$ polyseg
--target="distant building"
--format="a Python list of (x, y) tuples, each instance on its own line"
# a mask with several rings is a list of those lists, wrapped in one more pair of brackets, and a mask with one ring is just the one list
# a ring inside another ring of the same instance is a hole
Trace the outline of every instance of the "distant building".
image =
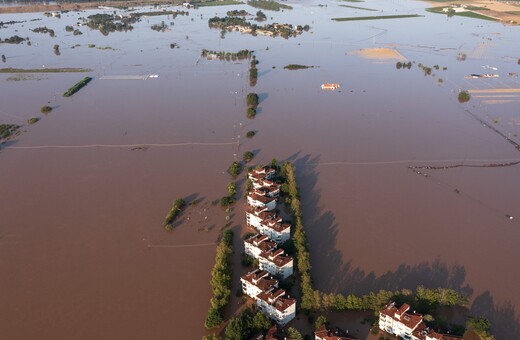
[(264, 235), (260, 234), (255, 234), (249, 238), (244, 241), (245, 253), (257, 259), (262, 252), (268, 252), (276, 249), (277, 245), (275, 242), (270, 241), (268, 237)]
[(322, 327), (318, 329), (314, 332), (315, 338), (315, 340), (357, 340), (357, 338), (348, 334), (349, 333), (345, 331), (338, 328), (334, 330), (329, 330), (324, 324)]
[(264, 270), (272, 275), (279, 276), (283, 279), (287, 278), (293, 274), (294, 262), (292, 257), (284, 255), (283, 249), (276, 250), (272, 250), (267, 252), (262, 252), (258, 257), (260, 269)]
[(321, 85), (322, 90), (335, 90), (339, 88), (340, 88), (340, 84), (336, 83), (326, 83)]
[(257, 269), (253, 271), (246, 274), (241, 277), (242, 288), (244, 293), (249, 296), (256, 299), (259, 294), (264, 292), (269, 291), (278, 287), (278, 281), (270, 277), (268, 272)]
[(285, 298), (285, 291), (281, 289), (274, 292), (270, 291), (261, 293), (257, 295), (257, 304), (260, 310), (261, 310), (269, 317), (280, 325), (284, 326), (295, 317), (296, 309), (296, 300), (291, 298)]

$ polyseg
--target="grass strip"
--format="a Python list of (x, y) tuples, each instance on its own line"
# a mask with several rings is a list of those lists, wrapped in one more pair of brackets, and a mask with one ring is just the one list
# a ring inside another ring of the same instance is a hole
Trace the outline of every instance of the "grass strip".
[(330, 20), (338, 21), (352, 21), (371, 20), (376, 20), (391, 19), (412, 18), (419, 17), (423, 17), (422, 15), (414, 14), (410, 14), (408, 15), (397, 15), (379, 16), (375, 16), (355, 17), (333, 18)]
[(0, 73), (84, 73), (93, 71), (91, 69), (75, 68), (53, 68), (33, 69), (11, 68), (1, 68)]

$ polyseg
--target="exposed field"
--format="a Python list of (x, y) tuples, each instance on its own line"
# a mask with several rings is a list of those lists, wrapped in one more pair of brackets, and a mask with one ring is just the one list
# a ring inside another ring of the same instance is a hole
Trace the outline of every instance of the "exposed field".
[(422, 17), (422, 15), (414, 14), (411, 14), (407, 15), (397, 15), (377, 16), (353, 17), (333, 18), (330, 20), (339, 21), (352, 21), (373, 20), (395, 19), (409, 18)]
[(447, 6), (456, 5), (454, 6), (462, 5), (466, 5), (470, 11), (458, 13), (454, 13), (453, 15), (477, 18), (487, 20), (497, 20), (511, 24), (516, 24), (520, 23), (520, 6), (503, 2), (478, 0), (472, 1), (445, 1), (439, 0), (435, 1), (431, 0), (430, 1), (426, 1), (435, 7), (428, 10), (429, 12), (442, 13), (442, 9), (444, 6), (439, 7), (439, 3), (446, 3)]
[(467, 91), (471, 94), (486, 93), (520, 93), (520, 88), (506, 88), (502, 89), (481, 89), (469, 90)]
[(93, 71), (91, 69), (75, 68), (50, 68), (34, 69), (12, 68), (1, 68), (0, 73), (82, 73), (89, 72)]
[(354, 51), (350, 53), (360, 56), (364, 58), (376, 60), (391, 60), (406, 61), (407, 59), (398, 51), (394, 49), (384, 48), (369, 48), (367, 49), (363, 49)]

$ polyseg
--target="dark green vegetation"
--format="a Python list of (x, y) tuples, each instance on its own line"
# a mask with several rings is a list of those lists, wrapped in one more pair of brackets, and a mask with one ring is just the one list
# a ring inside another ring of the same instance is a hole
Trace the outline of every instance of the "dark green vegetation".
[(52, 111), (53, 110), (52, 107), (48, 106), (44, 106), (42, 107), (41, 107), (40, 111), (43, 113), (48, 113)]
[(58, 43), (57, 45), (56, 43), (53, 47), (54, 52), (56, 55), (60, 55), (61, 54), (60, 51)]
[(412, 62), (405, 63), (401, 62), (397, 62), (396, 64), (396, 68), (399, 69), (411, 69), (412, 65)]
[(233, 181), (228, 184), (228, 195), (221, 198), (220, 200), (220, 204), (222, 207), (226, 207), (232, 205), (235, 201), (235, 196), (237, 192), (236, 182)]
[(255, 93), (249, 93), (246, 98), (247, 108), (246, 113), (248, 118), (252, 119), (256, 116), (259, 99), (258, 95)]
[(161, 23), (162, 24), (155, 24), (151, 26), (151, 29), (156, 31), (159, 32), (165, 32), (168, 28), (168, 27), (163, 20)]
[(85, 77), (73, 86), (62, 95), (65, 97), (69, 97), (76, 93), (77, 92), (82, 88), (88, 84), (92, 79), (91, 77)]
[(209, 59), (215, 59), (224, 60), (228, 61), (233, 60), (233, 61), (238, 60), (248, 59), (251, 57), (252, 51), (248, 50), (241, 50), (237, 52), (233, 52), (217, 51), (203, 49), (201, 55), (201, 56), (206, 58)]
[(216, 0), (214, 1), (207, 1), (191, 2), (190, 4), (194, 6), (195, 7), (204, 7), (215, 6), (234, 5), (242, 4), (244, 3), (240, 1), (230, 0), (224, 0), (220, 1)]
[(215, 264), (212, 270), (212, 277), (210, 283), (212, 287), (212, 297), (210, 301), (211, 305), (205, 320), (205, 327), (209, 329), (219, 326), (223, 320), (222, 312), (225, 306), (229, 303), (229, 299), (231, 294), (231, 273), (232, 273), (230, 260), (233, 252), (232, 248), (233, 232), (228, 230), (223, 233), (222, 238), (217, 247)]
[(467, 330), (471, 329), (472, 330), (479, 336), (481, 340), (494, 340), (494, 337), (490, 334), (489, 329), (490, 331), (490, 323), (487, 319), (483, 318), (469, 318), (466, 324), (466, 328)]
[(259, 101), (259, 96), (255, 93), (249, 93), (246, 97), (246, 101), (248, 108), (252, 108), (256, 109), (258, 107)]
[(517, 64), (519, 64), (520, 66), (520, 57), (517, 62)]
[(73, 32), (74, 30), (73, 26), (66, 26), (65, 29), (67, 32)]
[(87, 17), (86, 25), (92, 29), (99, 30), (103, 35), (107, 35), (111, 32), (119, 31), (120, 32), (132, 30), (133, 28), (132, 24), (139, 21), (139, 17), (122, 17), (110, 14), (95, 14)]
[(256, 132), (254, 131), (249, 131), (246, 133), (246, 137), (249, 138), (253, 138), (256, 134)]
[(391, 19), (412, 18), (419, 17), (423, 17), (422, 15), (414, 14), (410, 14), (408, 15), (395, 15), (379, 16), (375, 16), (355, 17), (333, 18), (330, 20), (338, 21), (351, 21), (370, 20), (374, 20)]
[(169, 231), (173, 230), (173, 224), (177, 216), (185, 206), (186, 205), (185, 201), (181, 198), (174, 200), (172, 207), (166, 216), (162, 226), (166, 229), (165, 230)]
[(313, 68), (316, 66), (311, 66), (296, 64), (291, 64), (284, 66), (284, 69), (293, 70), (297, 70), (304, 69)]
[(282, 9), (292, 9), (292, 7), (287, 5), (281, 4), (275, 1), (265, 0), (250, 0), (246, 2), (248, 3), (247, 4), (253, 7), (266, 10), (279, 11)]
[(369, 11), (378, 11), (375, 9), (373, 9), (361, 7), (348, 5), (341, 5), (339, 6), (349, 8), (362, 10)]
[(30, 125), (32, 125), (36, 123), (40, 120), (40, 118), (34, 117), (30, 118), (29, 118), (27, 122)]
[(267, 17), (260, 9), (256, 14), (255, 20), (261, 22), (261, 21), (265, 21), (267, 18)]
[(313, 309), (314, 305), (314, 290), (312, 284), (312, 280), (310, 258), (310, 254), (308, 248), (308, 243), (305, 232), (303, 228), (303, 224), (299, 196), (299, 191), (296, 180), (294, 166), (289, 162), (285, 162), (281, 168), (281, 176), (285, 182), (282, 186), (282, 190), (287, 195), (285, 203), (289, 203), (293, 217), (294, 229), (294, 233), (292, 239), (296, 252), (296, 260), (298, 272), (300, 276), (300, 286), (302, 291), (301, 302), (301, 309)]
[(74, 29), (73, 35), (75, 36), (84, 34), (79, 30), (77, 29), (75, 31)]
[(250, 14), (245, 10), (234, 10), (226, 12), (227, 16), (246, 16)]
[(243, 155), (243, 159), (245, 162), (249, 162), (253, 160), (255, 155), (254, 154), (254, 153), (250, 151), (246, 151)]
[(227, 172), (234, 178), (238, 176), (241, 173), (242, 169), (242, 165), (239, 163), (235, 161), (228, 167)]
[(249, 33), (255, 35), (260, 34), (272, 36), (280, 36), (285, 38), (294, 37), (301, 34), (304, 30), (307, 31), (311, 28), (307, 25), (303, 26), (297, 24), (296, 28), (290, 24), (278, 24), (276, 23), (260, 26), (256, 24), (252, 24), (241, 17), (229, 16), (224, 17), (213, 17), (208, 20), (208, 24), (210, 28), (216, 28), (222, 30), (239, 30), (245, 33)]
[(50, 29), (45, 26), (46, 27), (40, 27), (30, 30), (33, 32), (38, 33), (42, 33), (46, 34), (49, 33), (50, 37), (54, 37), (55, 35), (55, 34), (54, 30)]
[(471, 97), (471, 95), (466, 91), (460, 91), (458, 95), (458, 101), (461, 103), (465, 103), (469, 101)]
[(265, 314), (260, 311), (255, 312), (252, 308), (247, 308), (237, 316), (229, 320), (229, 322), (225, 330), (225, 340), (234, 340), (251, 339), (256, 334), (267, 330), (272, 326), (272, 322)]
[(440, 6), (442, 7), (435, 7), (426, 9), (428, 12), (447, 15), (448, 17), (457, 16), (467, 17), (485, 20), (494, 21), (498, 21), (498, 19), (478, 13), (473, 12), (470, 10), (488, 10), (487, 8), (481, 7), (469, 6), (467, 7), (468, 11), (462, 12), (457, 12), (452, 8), (449, 9), (447, 13), (442, 10), (446, 7), (444, 6)]
[(259, 63), (255, 56), (253, 56), (253, 58), (251, 61), (249, 71), (249, 78), (250, 86), (252, 86), (252, 87), (256, 85), (258, 76), (258, 71), (256, 66)]
[(7, 38), (3, 40), (0, 39), (0, 43), (18, 44), (19, 44), (26, 40), (27, 39), (17, 36), (19, 35), (14, 35), (13, 37)]
[(3, 53), (1, 57), (3, 63), (7, 62), (6, 61), (6, 57)]
[(19, 125), (11, 124), (0, 124), (0, 141), (3, 141), (7, 139), (16, 133), (20, 127)]
[(30, 69), (10, 68), (2, 68), (1, 70), (0, 68), (0, 73), (80, 73), (89, 72), (93, 71), (91, 69), (75, 68), (52, 68), (34, 69)]

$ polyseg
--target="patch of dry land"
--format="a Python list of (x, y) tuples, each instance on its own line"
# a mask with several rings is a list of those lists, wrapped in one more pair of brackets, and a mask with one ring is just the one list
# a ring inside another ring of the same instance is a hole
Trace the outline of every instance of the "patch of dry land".
[(520, 88), (506, 88), (502, 89), (481, 89), (469, 90), (467, 91), (471, 94), (488, 93), (520, 93)]
[(496, 19), (506, 24), (519, 25), (520, 23), (520, 6), (515, 4), (498, 1), (480, 0), (467, 0), (465, 1), (442, 2), (436, 1), (426, 1), (434, 7), (446, 5), (446, 7), (456, 7), (465, 6), (470, 8), (470, 12), (472, 12), (492, 18)]
[(364, 58), (375, 60), (392, 60), (405, 61), (407, 60), (401, 53), (394, 49), (384, 48), (369, 48), (367, 49), (362, 49), (350, 52), (351, 53), (360, 56)]

